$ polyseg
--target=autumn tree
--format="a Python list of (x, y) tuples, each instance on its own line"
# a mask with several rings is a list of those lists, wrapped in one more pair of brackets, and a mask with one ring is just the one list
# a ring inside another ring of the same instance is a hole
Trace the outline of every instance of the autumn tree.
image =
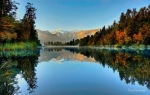
[(33, 40), (37, 40), (37, 33), (35, 29), (35, 24), (34, 26), (35, 22), (36, 16), (35, 10), (36, 11), (35, 7), (33, 7), (33, 4), (29, 3), (27, 3), (26, 9), (26, 13), (23, 20), (25, 21), (23, 22), (28, 22), (30, 26), (30, 39)]
[(16, 12), (15, 11), (17, 10), (17, 6), (15, 5), (19, 4), (14, 1), (12, 3), (12, 0), (1, 0), (0, 3), (0, 41), (3, 42), (14, 40), (17, 38), (17, 34), (15, 33), (14, 28), (15, 24), (14, 26)]
[[(93, 35), (89, 37), (83, 37), (85, 38), (80, 39), (80, 45), (112, 45), (116, 44), (123, 45), (140, 44), (142, 44), (149, 45), (150, 43), (150, 5), (147, 7), (143, 7), (138, 11), (137, 12), (136, 8), (131, 9), (133, 10), (127, 9), (126, 13), (121, 12), (120, 19), (118, 22), (114, 21), (112, 25), (109, 25), (106, 29), (105, 26), (98, 32), (97, 32)], [(88, 42), (86, 41), (87, 39), (88, 38)]]

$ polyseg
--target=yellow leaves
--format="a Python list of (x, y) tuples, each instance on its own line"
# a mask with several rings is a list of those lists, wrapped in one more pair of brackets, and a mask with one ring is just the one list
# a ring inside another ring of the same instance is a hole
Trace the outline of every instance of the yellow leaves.
[(4, 77), (8, 77), (7, 78), (11, 76), (13, 74), (12, 71), (8, 70), (9, 71), (5, 71), (2, 76)]
[(13, 23), (12, 18), (8, 17), (4, 17), (0, 18), (0, 26), (4, 27), (3, 28), (3, 29), (10, 28), (14, 27), (14, 21)]
[(2, 32), (0, 32), (0, 39), (1, 41), (6, 40), (10, 41), (10, 40), (18, 38), (17, 37), (17, 33), (12, 33), (5, 31), (7, 32), (4, 31)]
[(0, 40), (2, 41), (6, 40), (9, 41), (13, 39), (16, 39), (17, 37), (17, 33), (16, 33), (12, 30), (14, 30), (14, 18), (7, 16), (5, 17), (1, 17), (0, 20)]
[(21, 22), (22, 21), (18, 22), (15, 23), (15, 19), (11, 17), (7, 16), (4, 17), (1, 17), (0, 20), (0, 40), (3, 41), (8, 40), (6, 41), (11, 41), (12, 39), (23, 40), (27, 40), (29, 38), (30, 34), (31, 27), (29, 22), (23, 22), (25, 21)]

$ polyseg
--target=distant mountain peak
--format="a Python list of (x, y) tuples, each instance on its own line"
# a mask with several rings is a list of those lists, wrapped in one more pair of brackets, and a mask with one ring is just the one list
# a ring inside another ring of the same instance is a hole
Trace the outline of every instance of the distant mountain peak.
[(44, 31), (40, 30), (41, 29), (36, 29), (38, 33), (38, 37), (41, 42), (42, 43), (50, 41), (56, 42), (55, 41), (67, 42), (70, 41), (74, 39), (80, 39), (87, 36), (88, 35), (93, 35), (98, 31), (101, 29), (97, 29), (85, 30), (80, 30), (80, 31), (76, 29), (71, 31), (61, 30), (63, 29), (57, 29), (59, 30), (49, 32), (48, 30)]
[(61, 29), (58, 29), (58, 30), (50, 32), (50, 33), (55, 34), (59, 34), (57, 33), (65, 34), (63, 33), (67, 32), (69, 31), (65, 31)]

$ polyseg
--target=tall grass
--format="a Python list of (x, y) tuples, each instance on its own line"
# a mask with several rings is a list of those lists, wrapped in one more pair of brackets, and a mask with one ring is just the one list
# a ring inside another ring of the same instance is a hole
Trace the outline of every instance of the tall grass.
[(34, 50), (15, 50), (7, 51), (9, 50), (4, 51), (0, 51), (0, 57), (4, 57), (8, 58), (13, 57), (20, 57), (29, 56), (38, 55), (39, 51), (38, 49)]
[(14, 50), (27, 49), (33, 49), (37, 47), (37, 43), (35, 42), (21, 42), (11, 43), (7, 42), (3, 44), (0, 44), (0, 50)]

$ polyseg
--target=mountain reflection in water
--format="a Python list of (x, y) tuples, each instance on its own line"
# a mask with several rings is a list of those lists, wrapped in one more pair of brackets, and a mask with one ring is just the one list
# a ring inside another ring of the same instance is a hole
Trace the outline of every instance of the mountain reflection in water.
[(57, 61), (58, 63), (62, 63), (66, 61), (71, 61), (76, 62), (80, 61), (81, 62), (85, 62), (98, 63), (104, 67), (106, 67), (111, 68), (114, 72), (118, 71), (121, 82), (123, 80), (128, 84), (133, 84), (133, 85), (137, 82), (138, 84), (142, 86), (146, 86), (148, 91), (150, 88), (150, 51), (147, 50), (143, 51), (120, 50), (105, 50), (101, 49), (83, 48), (45, 48), (45, 49), (38, 50), (40, 49), (35, 50), (21, 51), (14, 51), (0, 52), (0, 95), (8, 95), (21, 94), (20, 88), (18, 82), (18, 78), (16, 77), (19, 73), (28, 85), (28, 92), (32, 93), (33, 92), (38, 88), (38, 78), (36, 75), (36, 67), (43, 62)]
[(67, 48), (69, 49), (65, 48), (65, 49), (58, 48), (52, 49), (54, 48), (47, 48), (41, 51), (41, 56), (39, 58), (39, 62), (47, 61), (47, 62), (51, 60), (59, 62), (64, 61), (70, 60), (77, 61), (93, 62), (97, 62), (96, 61), (94, 58), (88, 57), (84, 55), (77, 52), (74, 52), (78, 50), (78, 48), (73, 48), (73, 50), (74, 51), (70, 52), (71, 48)]

